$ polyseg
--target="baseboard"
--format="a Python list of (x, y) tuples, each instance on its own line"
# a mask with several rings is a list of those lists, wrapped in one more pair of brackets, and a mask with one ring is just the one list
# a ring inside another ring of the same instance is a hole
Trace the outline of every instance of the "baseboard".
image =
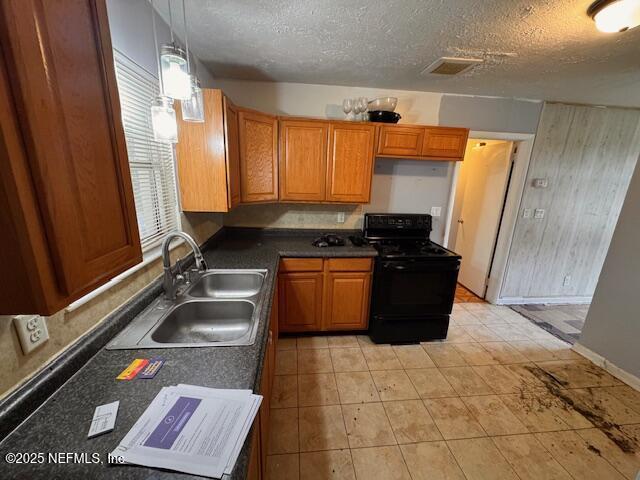
[(592, 300), (593, 296), (569, 296), (567, 297), (503, 297), (497, 299), (496, 304), (503, 305), (534, 304), (590, 304)]
[(575, 343), (572, 347), (572, 350), (586, 358), (612, 375), (633, 388), (638, 391), (640, 391), (640, 378), (630, 373), (615, 365), (602, 356), (579, 343)]

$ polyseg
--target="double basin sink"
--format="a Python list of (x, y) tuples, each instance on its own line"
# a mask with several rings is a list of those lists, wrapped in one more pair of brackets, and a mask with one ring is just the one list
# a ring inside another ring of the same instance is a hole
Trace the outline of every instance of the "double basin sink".
[(264, 296), (262, 291), (267, 270), (207, 270), (177, 296), (176, 300), (169, 300), (163, 297), (156, 300), (146, 309), (124, 330), (107, 345), (107, 349), (167, 348), (217, 346), (233, 346), (252, 345), (255, 340), (260, 312)]

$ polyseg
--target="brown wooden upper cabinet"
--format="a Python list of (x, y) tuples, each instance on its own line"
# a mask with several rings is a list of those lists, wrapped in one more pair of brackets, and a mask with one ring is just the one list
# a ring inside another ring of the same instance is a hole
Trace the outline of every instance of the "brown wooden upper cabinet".
[(0, 314), (31, 313), (50, 315), (141, 261), (142, 257), (115, 75), (105, 0), (54, 2), (39, 0), (4, 0), (0, 4), (0, 149), (2, 164), (0, 171), (0, 263), (1, 267)]
[(241, 203), (254, 203), (278, 201), (278, 128), (277, 117), (246, 109), (239, 109), (239, 116), (240, 173)]
[(375, 126), (371, 124), (356, 124), (349, 122), (283, 119), (280, 123), (280, 201), (359, 203), (369, 203), (374, 156), (375, 138)]
[(327, 154), (330, 123), (324, 122), (281, 120), (279, 124), (280, 148), (280, 200), (313, 201), (321, 202), (325, 200)]
[(224, 96), (221, 90), (213, 89), (203, 89), (205, 121), (203, 123), (189, 122), (182, 120), (178, 101), (179, 135), (176, 150), (181, 207), (184, 211), (201, 212), (227, 212), (240, 202), (240, 165), (237, 109), (228, 98)]
[(378, 150), (376, 152), (380, 155), (399, 156), (408, 157), (420, 155), (424, 136), (424, 129), (420, 127), (409, 127), (393, 125), (384, 125), (380, 127)]
[(371, 124), (353, 124), (346, 122), (332, 122), (330, 126), (326, 200), (330, 202), (361, 203), (368, 203), (370, 199), (373, 170), (375, 139), (375, 126)]
[(425, 129), (425, 133), (422, 145), (421, 156), (426, 157), (453, 159), (457, 159), (462, 160), (465, 152), (466, 144), (469, 130), (461, 128), (439, 127), (429, 127)]
[(460, 128), (440, 127), (407, 126), (391, 124), (380, 126), (377, 150), (377, 155), (392, 157), (440, 160), (463, 160), (468, 134), (468, 129)]

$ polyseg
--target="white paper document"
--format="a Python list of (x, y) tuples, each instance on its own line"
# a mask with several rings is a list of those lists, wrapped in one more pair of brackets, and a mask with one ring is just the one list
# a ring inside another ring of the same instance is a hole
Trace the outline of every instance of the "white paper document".
[(113, 452), (128, 463), (168, 469), (220, 479), (224, 473), (231, 473), (260, 406), (262, 396), (253, 394), (250, 390), (233, 390), (215, 389), (181, 384), (177, 386), (163, 388)]
[(100, 434), (112, 431), (114, 428), (119, 405), (119, 401), (114, 402), (96, 407), (90, 428), (88, 435), (89, 438), (96, 436)]

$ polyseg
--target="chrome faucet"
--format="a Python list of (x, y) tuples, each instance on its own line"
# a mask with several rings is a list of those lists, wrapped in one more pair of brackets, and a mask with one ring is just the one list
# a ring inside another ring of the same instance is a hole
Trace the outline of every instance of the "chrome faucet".
[(177, 291), (180, 286), (185, 283), (185, 278), (180, 269), (179, 260), (176, 262), (177, 266), (177, 271), (174, 276), (174, 271), (171, 266), (169, 247), (171, 242), (175, 238), (182, 238), (191, 248), (194, 254), (196, 267), (199, 271), (203, 271), (207, 269), (207, 265), (199, 248), (193, 238), (184, 232), (177, 231), (168, 234), (165, 238), (162, 245), (162, 251), (164, 275), (163, 284), (165, 292), (165, 297), (170, 300), (175, 300)]

